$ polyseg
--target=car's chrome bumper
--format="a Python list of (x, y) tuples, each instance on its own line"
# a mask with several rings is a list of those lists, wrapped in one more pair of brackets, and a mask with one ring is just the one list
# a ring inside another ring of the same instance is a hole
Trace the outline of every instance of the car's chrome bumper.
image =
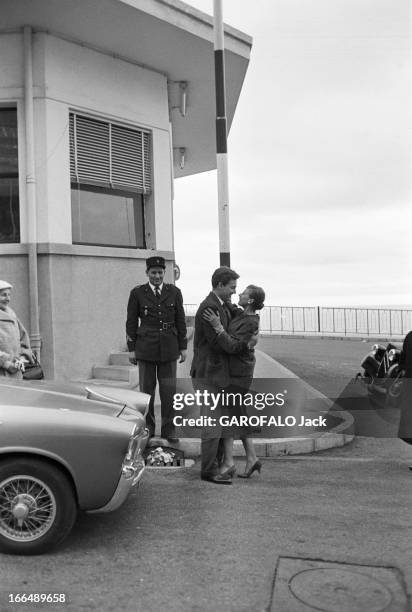
[(128, 451), (122, 464), (121, 475), (116, 489), (112, 497), (107, 504), (100, 508), (88, 511), (90, 513), (102, 513), (114, 511), (122, 505), (127, 498), (132, 487), (139, 483), (145, 468), (145, 463), (143, 457), (143, 452), (149, 438), (149, 432), (146, 428), (143, 433), (137, 436), (133, 440), (133, 452)]

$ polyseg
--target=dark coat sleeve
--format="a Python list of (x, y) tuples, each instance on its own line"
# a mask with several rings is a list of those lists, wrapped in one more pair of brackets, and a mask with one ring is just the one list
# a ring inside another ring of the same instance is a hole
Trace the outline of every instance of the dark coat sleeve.
[[(249, 337), (245, 342), (244, 338), (232, 335), (225, 331), (217, 334), (211, 325), (201, 317), (201, 323), (203, 327), (205, 335), (207, 338), (210, 345), (215, 352), (229, 354), (238, 354), (248, 349), (247, 344)], [(222, 315), (218, 308), (212, 308), (215, 312), (219, 313), (222, 320)], [(203, 310), (198, 314), (202, 315)], [(206, 306), (210, 308), (210, 305)]]
[(401, 354), (400, 363), (400, 367), (405, 370), (406, 377), (412, 378), (412, 331), (410, 331), (405, 337)]
[(187, 349), (187, 338), (186, 317), (183, 304), (183, 299), (182, 294), (179, 288), (175, 287), (176, 292), (175, 307), (175, 324), (177, 331), (179, 351)]
[(230, 303), (232, 302), (227, 302), (226, 305), (230, 313), (232, 318), (234, 318), (242, 314), (243, 314), (243, 309), (239, 307), (235, 304)]
[(224, 331), (218, 334), (216, 340), (220, 347), (226, 352), (230, 354), (236, 354), (248, 350), (248, 343), (251, 339), (258, 331), (258, 326), (254, 320), (251, 320), (247, 317), (243, 317), (233, 321), (233, 325), (229, 326), (229, 332)]
[(203, 319), (202, 315), (204, 311), (208, 308), (212, 308), (215, 313), (222, 314), (219, 312), (219, 308), (206, 302), (206, 303), (201, 304), (196, 314), (195, 321), (195, 327), (199, 330), (199, 334), (203, 335), (206, 340), (208, 345), (216, 352), (224, 352), (220, 347), (217, 341), (217, 337), (216, 333), (208, 322)]
[(129, 351), (134, 351), (136, 342), (137, 331), (139, 322), (139, 302), (137, 290), (136, 286), (130, 293), (127, 308), (126, 333), (127, 346)]

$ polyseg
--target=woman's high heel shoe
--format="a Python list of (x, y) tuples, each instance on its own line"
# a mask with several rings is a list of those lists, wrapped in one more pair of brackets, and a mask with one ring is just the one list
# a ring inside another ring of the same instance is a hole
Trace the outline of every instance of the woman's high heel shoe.
[(246, 471), (242, 474), (238, 474), (239, 479), (240, 478), (249, 478), (253, 473), (255, 471), (261, 472), (262, 464), (258, 459), (252, 466), (249, 470)]
[(236, 472), (236, 468), (235, 465), (233, 465), (225, 471), (220, 474), (221, 477), (226, 478), (233, 478)]

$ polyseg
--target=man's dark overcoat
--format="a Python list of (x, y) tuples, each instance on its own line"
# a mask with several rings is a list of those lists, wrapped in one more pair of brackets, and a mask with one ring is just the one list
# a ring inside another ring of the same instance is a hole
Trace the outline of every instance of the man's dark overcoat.
[(400, 403), (400, 419), (398, 436), (406, 441), (410, 444), (412, 444), (412, 330), (406, 336), (404, 340), (401, 356), (400, 367), (405, 370), (405, 376), (403, 380), (401, 400)]
[(127, 310), (126, 332), (128, 339), (128, 345), (129, 351), (135, 351), (136, 359), (145, 361), (164, 362), (177, 360), (180, 351), (187, 348), (186, 327), (186, 322), (181, 291), (175, 285), (164, 283), (160, 299), (156, 298), (149, 284), (149, 283), (133, 288), (130, 294)]
[[(228, 383), (229, 369), (229, 352), (240, 352), (247, 347), (244, 341), (229, 337), (224, 350), (217, 341), (218, 336), (210, 324), (201, 317), (207, 307), (219, 314), (222, 325), (227, 330), (232, 314), (230, 307), (221, 303), (212, 291), (200, 305), (197, 311), (195, 319), (194, 352), (190, 374), (193, 380), (193, 386), (195, 390), (208, 390), (213, 392), (221, 390), (222, 386)], [(222, 429), (218, 424), (222, 406), (218, 405), (212, 413), (216, 420), (216, 426), (203, 427), (201, 441), (201, 474), (203, 478), (212, 478), (217, 472), (218, 464), (222, 457), (222, 447), (220, 440)], [(202, 416), (211, 416), (207, 407), (202, 405), (200, 411)]]
[(227, 330), (232, 314), (229, 307), (221, 303), (215, 294), (211, 292), (200, 305), (195, 316), (195, 327), (193, 349), (193, 359), (190, 374), (192, 378), (198, 379), (202, 379), (209, 382), (218, 382), (227, 380), (229, 376), (229, 367), (228, 354), (239, 352), (244, 349), (246, 345), (244, 341), (231, 338), (223, 349), (218, 340), (218, 336), (210, 324), (201, 317), (203, 313), (208, 307), (219, 314), (221, 322), (225, 330)]

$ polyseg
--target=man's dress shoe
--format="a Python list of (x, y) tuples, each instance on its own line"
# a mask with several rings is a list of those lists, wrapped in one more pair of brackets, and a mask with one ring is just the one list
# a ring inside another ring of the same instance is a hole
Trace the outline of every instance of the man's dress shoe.
[(201, 479), (204, 480), (217, 484), (232, 484), (232, 481), (230, 477), (226, 477), (221, 475), (222, 474), (216, 474), (218, 475), (205, 476), (201, 476)]

